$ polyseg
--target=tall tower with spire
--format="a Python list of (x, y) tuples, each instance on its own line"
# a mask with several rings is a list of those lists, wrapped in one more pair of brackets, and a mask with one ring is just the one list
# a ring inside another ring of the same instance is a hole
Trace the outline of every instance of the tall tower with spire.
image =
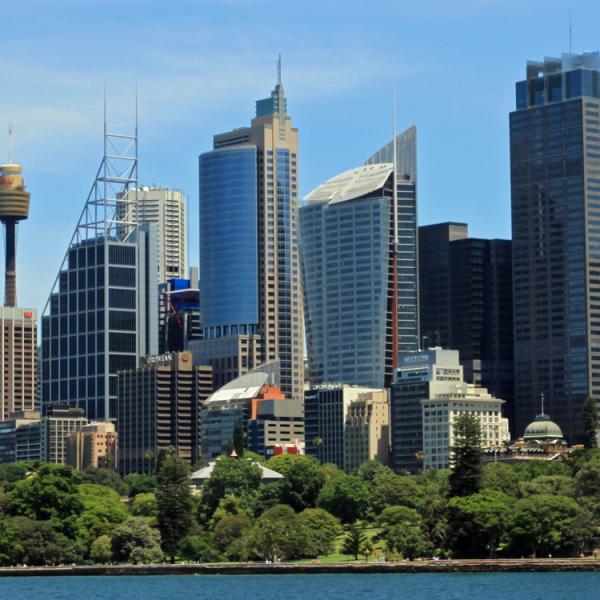
[(21, 166), (13, 160), (12, 127), (9, 131), (9, 143), (8, 162), (0, 166), (0, 221), (5, 225), (5, 292), (4, 307), (0, 308), (0, 391), (0, 421), (7, 420), (15, 411), (30, 411), (36, 409), (37, 337), (37, 314), (35, 310), (17, 307), (16, 281), (16, 229), (18, 222), (28, 218), (29, 210), (30, 194), (26, 191)]
[(212, 151), (202, 154), (199, 159), (200, 189), (200, 274), (201, 308), (204, 339), (193, 343), (195, 358), (199, 364), (213, 364), (216, 385), (222, 385), (263, 362), (278, 360), (280, 367), (280, 384), (287, 397), (301, 400), (303, 395), (303, 305), (299, 261), (298, 234), (299, 183), (298, 132), (288, 114), (281, 74), (281, 56), (277, 63), (277, 82), (270, 96), (256, 101), (256, 114), (249, 126), (214, 136)]
[(16, 225), (21, 220), (27, 219), (29, 215), (30, 194), (26, 191), (22, 173), (22, 166), (13, 162), (12, 141), (12, 128), (9, 128), (9, 150), (8, 163), (0, 165), (0, 218), (6, 229), (5, 280), (5, 297), (4, 306), (16, 307)]

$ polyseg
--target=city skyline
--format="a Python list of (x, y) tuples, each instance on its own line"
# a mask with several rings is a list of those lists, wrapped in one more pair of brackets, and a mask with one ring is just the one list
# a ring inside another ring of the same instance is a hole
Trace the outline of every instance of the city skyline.
[[(285, 37), (274, 27), (289, 18), (291, 7), (281, 7), (279, 14), (260, 24), (261, 13), (248, 2), (236, 1), (220, 6), (210, 2), (199, 9), (186, 2), (167, 14), (159, 8), (146, 16), (134, 11), (134, 3), (124, 7), (122, 21), (109, 22), (99, 9), (84, 13), (73, 9), (61, 19), (58, 15), (72, 3), (63, 3), (50, 15), (40, 2), (30, 2), (7, 15), (8, 22), (28, 21), (33, 10), (42, 22), (17, 39), (9, 25), (2, 43), (5, 53), (18, 58), (10, 67), (0, 131), (12, 123), (15, 129), (15, 158), (27, 168), (29, 189), (40, 201), (33, 207), (28, 230), (20, 235), (44, 244), (44, 256), (36, 262), (24, 243), (18, 259), (21, 276), (21, 304), (42, 307), (55, 266), (59, 261), (101, 153), (102, 89), (106, 82), (110, 122), (116, 126), (133, 121), (134, 88), (137, 80), (140, 100), (140, 184), (179, 188), (190, 198), (190, 264), (197, 264), (197, 193), (195, 156), (209, 149), (211, 133), (245, 117), (248, 99), (258, 97), (273, 84), (277, 51), (283, 53), (283, 79), (292, 112), (301, 132), (301, 198), (320, 183), (358, 163), (367, 151), (391, 136), (391, 81), (394, 74), (398, 83), (398, 130), (415, 123), (420, 129), (420, 224), (454, 220), (467, 221), (476, 237), (510, 237), (507, 112), (512, 108), (513, 84), (520, 76), (524, 57), (556, 54), (568, 49), (568, 13), (573, 11), (574, 51), (580, 51), (593, 40), (591, 25), (598, 8), (587, 2), (546, 6), (540, 31), (525, 27), (542, 3), (532, 2), (522, 9), (522, 19), (514, 24), (504, 4), (459, 2), (450, 15), (441, 2), (429, 2), (402, 15), (403, 35), (397, 38), (392, 17), (385, 24), (376, 11), (359, 19), (355, 11), (337, 11), (336, 3), (306, 4), (297, 25), (298, 35)], [(252, 44), (243, 35), (233, 43), (224, 31), (239, 32), (248, 22), (260, 29)], [(516, 42), (496, 53), (502, 28), (509, 24)], [(319, 40), (329, 14), (336, 17), (336, 33), (325, 42)], [(182, 46), (175, 51), (161, 42), (169, 28), (177, 32)], [(119, 33), (135, 12), (137, 31), (123, 40)], [(478, 167), (465, 187), (462, 172), (476, 160)], [(99, 35), (111, 40), (100, 53), (96, 51)], [(385, 5), (391, 16), (400, 18), (399, 8)], [(476, 50), (487, 54), (486, 61), (473, 60)], [(114, 57), (129, 52), (130, 60), (118, 62)], [(26, 60), (18, 50), (29, 41)], [(340, 142), (348, 149), (346, 153), (335, 152)], [(488, 149), (483, 158), (477, 150), (482, 146)], [(469, 42), (458, 40), (468, 32)], [(445, 102), (438, 103), (441, 88)], [(73, 57), (73, 46), (82, 49)], [(583, 6), (589, 9), (583, 22)]]

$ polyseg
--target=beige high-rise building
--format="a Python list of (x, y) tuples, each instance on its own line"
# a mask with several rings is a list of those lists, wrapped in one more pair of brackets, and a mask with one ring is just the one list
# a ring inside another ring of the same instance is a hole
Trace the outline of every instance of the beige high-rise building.
[(78, 470), (83, 470), (89, 467), (97, 467), (114, 468), (118, 463), (118, 435), (113, 422), (93, 422), (83, 426), (80, 430), (70, 433), (67, 438), (67, 464)]
[(203, 337), (207, 339), (243, 335), (261, 335), (262, 362), (280, 360), (280, 385), (286, 397), (301, 400), (303, 392), (303, 308), (298, 241), (299, 178), (298, 173), (298, 133), (288, 113), (280, 77), (270, 97), (256, 102), (256, 115), (249, 126), (214, 136), (213, 151), (200, 155), (200, 284)]
[(0, 383), (2, 391), (2, 408), (0, 420), (7, 420), (14, 411), (31, 411), (36, 409), (37, 347), (37, 310), (6, 306), (0, 308), (0, 325), (2, 332), (0, 340), (0, 353), (2, 368), (0, 372)]
[[(187, 277), (186, 260), (186, 197), (181, 191), (158, 187), (149, 187), (145, 186), (127, 191), (126, 202), (119, 204), (119, 218), (125, 220), (142, 224), (151, 223), (156, 225), (158, 248), (158, 283), (163, 283), (172, 278), (183, 278)], [(136, 202), (131, 202), (131, 197), (135, 197)]]
[(72, 432), (81, 430), (88, 422), (83, 409), (66, 406), (57, 405), (48, 407), (48, 413), (42, 418), (41, 435), (41, 442), (42, 460), (60, 464), (67, 464), (67, 451), (68, 437)]
[(381, 390), (360, 394), (358, 399), (349, 404), (347, 409), (344, 432), (344, 469), (348, 472), (354, 472), (361, 463), (370, 460), (376, 460), (384, 464), (388, 463), (389, 454), (390, 426), (390, 407), (387, 390)]

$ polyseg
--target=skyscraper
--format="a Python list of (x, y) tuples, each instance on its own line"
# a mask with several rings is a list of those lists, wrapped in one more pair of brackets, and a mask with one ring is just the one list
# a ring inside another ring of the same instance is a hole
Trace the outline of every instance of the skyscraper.
[(392, 162), (379, 163), (375, 159), (367, 164), (334, 177), (311, 192), (300, 210), (301, 245), (306, 315), (309, 376), (311, 384), (341, 383), (379, 388), (390, 385), (399, 351), (412, 351), (418, 349), (416, 230), (416, 186), (409, 172), (396, 176)]
[(136, 222), (141, 225), (151, 223), (156, 224), (158, 255), (158, 283), (162, 284), (171, 279), (182, 279), (187, 276), (186, 265), (187, 248), (186, 231), (186, 198), (181, 191), (158, 187), (145, 186), (129, 190), (127, 194), (132, 201), (118, 203), (119, 219), (128, 222)]
[(562, 58), (547, 58), (542, 62), (528, 62), (525, 80), (516, 83), (516, 110), (510, 113), (510, 124), (514, 299), (516, 408), (516, 433), (520, 434), (539, 412), (540, 396), (544, 394), (547, 409), (572, 443), (582, 439), (582, 406), (587, 395), (600, 395), (600, 227), (598, 219), (600, 212), (600, 53), (595, 53), (563, 54)]
[(421, 331), (424, 348), (438, 346), (458, 350), (466, 381), (486, 387), (494, 394), (505, 401), (504, 412), (511, 420), (514, 394), (511, 241), (467, 238), (467, 225), (456, 223), (442, 223), (419, 227), (419, 260)]
[(16, 306), (16, 228), (19, 221), (28, 218), (30, 197), (25, 188), (21, 166), (12, 161), (12, 131), (9, 138), (9, 163), (0, 166), (0, 220), (4, 223), (6, 231), (5, 266), (5, 304), (0, 310), (0, 421), (7, 420), (14, 411), (31, 411), (36, 409), (37, 345), (37, 311)]
[[(289, 116), (279, 71), (278, 82), (270, 97), (256, 102), (256, 115), (249, 126), (214, 136), (213, 150), (199, 156), (200, 190), (200, 298), (204, 341), (194, 343), (210, 349), (218, 338), (229, 338), (227, 346), (239, 348), (241, 362), (249, 363), (243, 347), (235, 341), (241, 337), (249, 336), (249, 347), (260, 348), (262, 362), (279, 359), (281, 367), (281, 386), (286, 396), (301, 400), (303, 387), (303, 303), (300, 274), (297, 221), (298, 203), (298, 133)], [(218, 365), (209, 360), (215, 369), (215, 380), (219, 379)]]
[(156, 228), (154, 224), (138, 225), (136, 221), (121, 215), (136, 215), (134, 210), (121, 211), (121, 205), (135, 202), (135, 195), (126, 194), (130, 187), (137, 188), (137, 134), (129, 136), (105, 133), (106, 147), (111, 147), (111, 153), (105, 155), (47, 302), (42, 319), (42, 408), (45, 413), (53, 403), (85, 409), (86, 418), (98, 420), (116, 417), (117, 370), (136, 368), (140, 356), (157, 353), (158, 348), (158, 300)]

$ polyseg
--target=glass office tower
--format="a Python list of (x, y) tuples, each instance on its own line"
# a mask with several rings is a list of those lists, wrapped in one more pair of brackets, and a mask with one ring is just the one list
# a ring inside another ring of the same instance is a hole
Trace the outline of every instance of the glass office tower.
[[(279, 360), (281, 366), (279, 383), (286, 397), (301, 400), (303, 395), (303, 309), (297, 227), (298, 199), (298, 132), (287, 113), (287, 104), (280, 78), (270, 97), (256, 102), (256, 115), (249, 126), (214, 136), (213, 150), (201, 155), (199, 161), (200, 189), (200, 276), (201, 308), (204, 340), (194, 342), (194, 357), (202, 356), (202, 363), (213, 366), (215, 381), (227, 382), (266, 361)], [(225, 362), (222, 350), (229, 348)]]
[(580, 441), (582, 433), (582, 405), (587, 395), (597, 396), (600, 392), (600, 55), (596, 52), (579, 55), (565, 54), (560, 58), (547, 58), (542, 62), (528, 62), (526, 79), (516, 83), (516, 110), (510, 114), (511, 169), (516, 398), (515, 402), (517, 434), (539, 413), (541, 394), (545, 399), (545, 407), (572, 442)]
[[(301, 246), (305, 300), (309, 372), (311, 384), (342, 383), (378, 388), (390, 385), (399, 349), (416, 350), (417, 335), (404, 336), (402, 332), (403, 302), (401, 284), (394, 253), (393, 166), (390, 162), (368, 165), (340, 174), (317, 188), (307, 196), (307, 202), (300, 210)], [(404, 198), (414, 198), (414, 183), (398, 180), (398, 206), (402, 204)], [(411, 308), (416, 313), (416, 297)]]

